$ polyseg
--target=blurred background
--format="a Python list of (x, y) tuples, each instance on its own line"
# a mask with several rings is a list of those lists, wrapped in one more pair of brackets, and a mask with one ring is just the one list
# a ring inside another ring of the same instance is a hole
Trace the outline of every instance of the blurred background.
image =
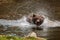
[[(42, 14), (46, 16), (52, 20), (55, 20), (60, 21), (60, 0), (0, 0), (0, 19), (14, 20), (20, 19), (22, 16), (27, 15), (33, 13), (37, 13)], [(43, 37), (48, 39), (49, 40), (60, 40), (60, 27), (55, 27), (53, 28), (52, 26), (50, 29), (49, 27), (47, 31), (39, 30), (34, 30), (34, 32), (36, 32), (39, 37)], [(0, 31), (0, 35), (2, 33), (6, 33), (7, 32), (3, 30), (5, 30), (3, 26), (1, 26), (0, 29), (1, 32)], [(20, 35), (18, 31), (18, 34), (17, 32), (13, 32), (11, 33), (15, 33), (19, 35)], [(15, 28), (13, 29), (11, 30), (13, 30), (17, 29)], [(10, 30), (12, 29), (7, 29)], [(47, 25), (48, 25), (48, 24), (47, 23)]]

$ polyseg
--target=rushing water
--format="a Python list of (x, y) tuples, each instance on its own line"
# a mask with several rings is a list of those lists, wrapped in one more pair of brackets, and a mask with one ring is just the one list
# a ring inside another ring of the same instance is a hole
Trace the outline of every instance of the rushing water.
[[(35, 29), (34, 32), (36, 32), (39, 37), (44, 37), (44, 38), (47, 38), (48, 40), (60, 40), (60, 5), (59, 5), (60, 4), (60, 1), (59, 0), (26, 0), (24, 1), (24, 0), (19, 1), (19, 0), (14, 0), (13, 1), (11, 0), (10, 2), (12, 3), (9, 3), (9, 2), (8, 3), (5, 3), (3, 2), (0, 4), (0, 14), (2, 14), (0, 16), (2, 15), (2, 17), (0, 17), (1, 19), (0, 19), (0, 25), (3, 25), (4, 27), (6, 27), (6, 31), (3, 31), (3, 34), (5, 32), (6, 33), (7, 30), (12, 31), (12, 35), (14, 33), (19, 35), (22, 35), (24, 32), (26, 36), (28, 34), (28, 32), (31, 32), (33, 27), (36, 27), (36, 25), (33, 24), (31, 24), (26, 21), (26, 18), (28, 14), (32, 14), (32, 13), (39, 14), (43, 15), (45, 19), (44, 20), (43, 24), (38, 27), (40, 27), (43, 28), (43, 30), (37, 30)], [(20, 31), (21, 30), (23, 33), (21, 34), (18, 32), (18, 30)], [(7, 20), (7, 19), (17, 19), (17, 20)], [(18, 28), (13, 29), (16, 25)], [(20, 18), (21, 15), (23, 16)], [(19, 29), (16, 31), (16, 29)], [(16, 32), (14, 32), (15, 30)], [(3, 4), (1, 5), (1, 4)], [(22, 14), (20, 15), (20, 14)], [(10, 28), (12, 28), (10, 29)], [(4, 19), (3, 18), (4, 18)], [(1, 32), (0, 32), (1, 33)], [(17, 32), (18, 32), (18, 33)]]
[[(11, 27), (12, 27), (16, 26), (22, 30), (22, 32), (26, 33), (28, 29), (30, 32), (34, 26), (35, 27), (37, 26), (26, 21), (27, 17), (25, 16), (24, 16), (20, 19), (16, 20), (12, 20), (0, 19), (0, 25)], [(39, 27), (43, 28), (43, 31), (40, 33), (44, 32), (47, 32), (49, 30), (47, 29), (51, 30), (48, 28), (60, 26), (60, 22), (55, 20), (56, 21), (52, 21), (48, 19), (50, 18), (44, 16), (45, 20), (44, 18), (44, 21)], [(46, 33), (45, 34), (41, 34), (39, 35), (45, 36), (49, 34)], [(52, 31), (53, 31), (53, 30), (52, 29)], [(38, 32), (38, 31), (37, 30), (37, 32)], [(25, 35), (26, 35), (26, 34), (25, 33)]]
[[(27, 28), (25, 27), (30, 28), (35, 26), (37, 26), (26, 21), (28, 19), (26, 18), (28, 17), (24, 16), (20, 19), (16, 20), (12, 20), (0, 19), (0, 25), (7, 26), (7, 25), (10, 26), (19, 26), (21, 28)], [(44, 16), (44, 20), (43, 24), (39, 25), (45, 29), (46, 28), (53, 27), (60, 26), (60, 22), (55, 20), (56, 21), (52, 21), (48, 19), (50, 18)]]

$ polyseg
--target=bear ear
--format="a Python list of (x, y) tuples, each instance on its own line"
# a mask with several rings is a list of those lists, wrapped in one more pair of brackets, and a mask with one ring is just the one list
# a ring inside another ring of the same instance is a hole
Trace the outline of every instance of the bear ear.
[(33, 14), (33, 17), (37, 16), (35, 15), (37, 14)]

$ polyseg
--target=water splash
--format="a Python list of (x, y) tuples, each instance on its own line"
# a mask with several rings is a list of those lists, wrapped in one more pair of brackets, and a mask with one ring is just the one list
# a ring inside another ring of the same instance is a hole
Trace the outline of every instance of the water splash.
[(60, 26), (60, 21), (55, 21), (57, 20), (53, 21), (49, 20), (49, 18), (45, 18), (44, 23), (43, 22), (42, 26), (49, 27), (53, 27)]
[[(24, 30), (29, 29), (36, 26), (34, 24), (31, 24), (26, 21), (26, 17), (24, 16), (21, 19), (18, 20), (6, 20), (6, 19), (0, 19), (0, 25), (6, 26), (5, 27), (8, 26), (8, 27), (13, 27), (16, 26), (19, 27), (20, 29), (24, 31)], [(23, 30), (23, 29), (25, 29)]]
[[(18, 26), (23, 29), (23, 28), (26, 29), (24, 28), (30, 29), (28, 28), (36, 27), (36, 25), (28, 23), (26, 20), (26, 17), (24, 15), (21, 19), (17, 20), (10, 20), (0, 19), (0, 25), (9, 25), (10, 27), (13, 26), (11, 27), (16, 26)], [(53, 21), (49, 20), (49, 18), (44, 16), (45, 18), (45, 19), (42, 25), (39, 26), (42, 26), (44, 28), (53, 27), (60, 26), (60, 21)]]
[(41, 24), (41, 29), (42, 27), (44, 31), (48, 31), (48, 28), (53, 27), (60, 27), (60, 21), (55, 20), (53, 21), (51, 20), (47, 17), (45, 17), (45, 19), (42, 25)]
[(52, 12), (50, 11), (53, 11), (51, 7), (50, 9), (50, 6), (47, 7), (51, 10), (48, 10), (44, 8), (38, 9), (36, 12), (36, 14), (40, 14), (41, 15), (45, 18), (43, 24), (40, 26), (43, 26), (43, 28), (55, 27), (60, 26), (60, 21), (55, 20), (53, 21), (48, 18), (51, 16), (52, 16)]

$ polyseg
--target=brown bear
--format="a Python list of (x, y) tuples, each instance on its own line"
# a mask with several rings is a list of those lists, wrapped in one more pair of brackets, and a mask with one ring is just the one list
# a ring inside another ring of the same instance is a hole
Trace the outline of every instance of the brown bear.
[(27, 17), (27, 21), (30, 23), (32, 23), (38, 26), (42, 24), (44, 20), (44, 17), (41, 15), (33, 14)]

